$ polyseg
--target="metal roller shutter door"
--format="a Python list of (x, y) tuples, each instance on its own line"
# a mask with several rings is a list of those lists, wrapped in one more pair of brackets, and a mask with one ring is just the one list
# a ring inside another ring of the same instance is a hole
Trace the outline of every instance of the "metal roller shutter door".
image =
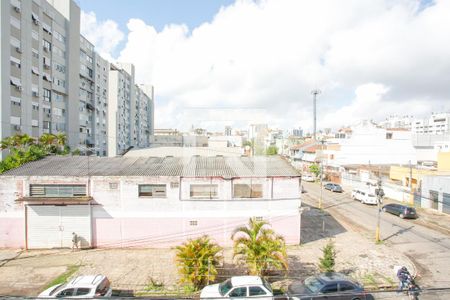
[(27, 222), (28, 236), (28, 248), (61, 248), (66, 247), (70, 248), (72, 245), (72, 232), (76, 232), (81, 239), (82, 247), (90, 247), (91, 235), (90, 208), (88, 205), (79, 205), (57, 206), (44, 205), (40, 206), (34, 205), (30, 205), (27, 210), (28, 218)]

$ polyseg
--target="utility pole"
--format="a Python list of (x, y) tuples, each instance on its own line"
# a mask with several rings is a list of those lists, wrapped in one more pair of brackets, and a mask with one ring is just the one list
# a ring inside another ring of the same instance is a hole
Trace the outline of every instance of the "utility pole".
[(381, 187), (382, 182), (381, 181), (381, 177), (379, 177), (377, 185), (377, 190), (376, 188), (375, 192), (377, 196), (377, 222), (375, 234), (375, 242), (380, 242), (380, 221), (381, 205), (382, 197), (384, 196), (384, 192), (382, 188)]
[(414, 205), (414, 200), (412, 188), (412, 167), (411, 160), (409, 160), (409, 179), (408, 183), (409, 191), (410, 195), (408, 196), (410, 197), (409, 202), (410, 206), (413, 207)]
[(318, 95), (322, 92), (318, 89), (314, 89), (316, 90), (312, 90), (311, 93), (313, 96), (313, 121), (313, 139), (316, 140), (316, 105), (317, 95)]
[(320, 166), (320, 192), (319, 205), (319, 209), (322, 209), (323, 195), (323, 148), (324, 140), (321, 140), (321, 149)]

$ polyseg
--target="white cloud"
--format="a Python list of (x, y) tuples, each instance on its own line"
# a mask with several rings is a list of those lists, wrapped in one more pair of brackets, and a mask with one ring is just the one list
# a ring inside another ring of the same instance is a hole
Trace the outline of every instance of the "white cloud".
[[(189, 126), (193, 124), (217, 121), (216, 109), (249, 113), (248, 120), (264, 120), (268, 123), (289, 127), (301, 125), (310, 129), (312, 108), (311, 89), (319, 87), (322, 91), (318, 103), (318, 127), (336, 126), (356, 118), (382, 119), (394, 113), (423, 115), (433, 110), (450, 109), (448, 77), (450, 72), (450, 1), (441, 0), (422, 10), (417, 0), (366, 0), (326, 1), (269, 0), (261, 1), (239, 0), (232, 5), (221, 9), (212, 21), (190, 30), (184, 25), (170, 23), (160, 32), (140, 19), (129, 19), (127, 43), (117, 59), (135, 64), (138, 81), (155, 85), (157, 127)], [(241, 113), (227, 114), (227, 122), (235, 117), (237, 123), (243, 118)], [(202, 113), (189, 113), (199, 107), (203, 108)]]
[(98, 21), (94, 12), (87, 12), (81, 11), (80, 24), (81, 34), (94, 44), (98, 53), (103, 57), (111, 61), (114, 61), (112, 54), (115, 50), (118, 45), (124, 38), (124, 33), (119, 30), (117, 23), (111, 20), (102, 21), (100, 22)]

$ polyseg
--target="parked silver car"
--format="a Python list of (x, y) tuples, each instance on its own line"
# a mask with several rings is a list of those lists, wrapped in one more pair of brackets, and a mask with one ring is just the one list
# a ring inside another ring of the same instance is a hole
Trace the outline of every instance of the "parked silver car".
[(112, 290), (110, 286), (110, 283), (106, 276), (97, 274), (99, 275), (89, 275), (79, 276), (64, 284), (59, 284), (51, 287), (39, 294), (38, 298), (72, 298), (89, 299), (96, 298), (111, 297), (112, 293)]

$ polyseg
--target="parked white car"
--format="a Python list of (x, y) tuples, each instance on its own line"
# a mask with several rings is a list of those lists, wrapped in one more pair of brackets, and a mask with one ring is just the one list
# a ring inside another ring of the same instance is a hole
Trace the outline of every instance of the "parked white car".
[(247, 297), (255, 297), (262, 300), (273, 300), (273, 292), (269, 283), (263, 278), (256, 276), (234, 276), (221, 283), (206, 286), (201, 290), (200, 299), (221, 299), (225, 298), (242, 299), (247, 299)]
[(365, 204), (369, 204), (376, 205), (377, 203), (377, 198), (375, 194), (368, 190), (354, 189), (353, 188), (351, 197), (355, 200), (361, 201), (361, 203)]
[(111, 297), (112, 293), (112, 290), (110, 286), (110, 283), (106, 276), (102, 275), (87, 275), (83, 276), (79, 276), (72, 280), (64, 284), (59, 284), (51, 287), (39, 294), (38, 298), (78, 298), (82, 299), (101, 298)]
[(306, 175), (302, 175), (301, 179), (303, 180), (301, 181), (310, 182), (315, 182), (315, 180), (316, 180), (314, 176), (309, 174), (304, 174)]

